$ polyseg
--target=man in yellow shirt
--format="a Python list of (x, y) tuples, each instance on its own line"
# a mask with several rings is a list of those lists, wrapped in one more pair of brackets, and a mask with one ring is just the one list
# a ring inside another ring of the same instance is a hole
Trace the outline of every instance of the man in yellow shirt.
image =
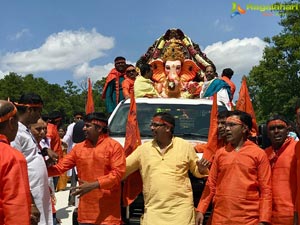
[(153, 73), (151, 65), (147, 64), (144, 64), (140, 66), (140, 71), (141, 75), (137, 76), (134, 83), (134, 94), (135, 98), (139, 98), (146, 97), (150, 98), (159, 96), (159, 94), (155, 88), (154, 85), (153, 81), (151, 79), (153, 75)]
[(190, 180), (187, 171), (191, 171), (193, 175), (200, 178), (206, 176), (206, 174), (200, 174), (196, 163), (198, 158), (192, 145), (183, 139), (173, 136), (175, 121), (174, 117), (168, 113), (160, 112), (153, 116), (150, 127), (153, 135), (153, 140), (145, 143), (140, 146), (130, 155), (126, 158), (126, 176), (138, 170), (140, 171), (143, 183), (143, 191), (145, 206), (144, 214), (141, 220), (141, 224), (155, 224), (172, 225), (176, 224), (195, 225), (195, 212), (193, 202), (193, 195)]

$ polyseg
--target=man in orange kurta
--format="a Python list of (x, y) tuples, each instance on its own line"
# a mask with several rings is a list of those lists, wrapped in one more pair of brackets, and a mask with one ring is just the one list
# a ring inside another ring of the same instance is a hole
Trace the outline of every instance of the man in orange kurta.
[(121, 197), (120, 192), (120, 181), (125, 172), (126, 167), (125, 156), (123, 148), (119, 143), (108, 136), (107, 131), (107, 119), (103, 113), (90, 113), (84, 118), (85, 124), (83, 130), (86, 136), (86, 140), (74, 146), (70, 153), (63, 158), (58, 164), (49, 168), (48, 172), (50, 176), (58, 175), (70, 169), (75, 166), (77, 167), (79, 182), (80, 185), (74, 189), (73, 195), (79, 195), (78, 222), (86, 224), (94, 224), (117, 225), (121, 224), (120, 201)]
[[(217, 118), (217, 134), (215, 134), (219, 137), (216, 139), (217, 143), (214, 143), (215, 148), (216, 146), (215, 152), (225, 146), (227, 142), (226, 137), (226, 120), (229, 115), (230, 111), (222, 111), (218, 113)], [(206, 159), (202, 156), (201, 160), (198, 161), (198, 168), (200, 168), (203, 170), (209, 168), (214, 157), (214, 155), (213, 155), (210, 161)], [(202, 152), (206, 150), (207, 150), (207, 144), (199, 144), (195, 146), (195, 150), (198, 152)], [(206, 184), (202, 193), (203, 198), (209, 194), (209, 187), (206, 182)], [(210, 225), (211, 223), (211, 217), (212, 219), (211, 215), (209, 219), (206, 223), (206, 225)], [(197, 219), (203, 221), (204, 219), (204, 214), (202, 214), (203, 218), (199, 218)], [(208, 204), (206, 208), (207, 208), (210, 203), (206, 203)], [(202, 201), (201, 199), (198, 201)], [(200, 214), (197, 215), (200, 216)]]
[(212, 218), (212, 225), (226, 224), (235, 225), (245, 224), (250, 225), (257, 225), (268, 224), (271, 220), (271, 208), (272, 204), (271, 187), (271, 169), (267, 158), (264, 152), (255, 144), (247, 139), (249, 132), (252, 127), (252, 119), (250, 115), (244, 112), (238, 111), (233, 111), (230, 116), (226, 119), (226, 139), (228, 144), (216, 152), (208, 178), (207, 184), (210, 191), (207, 196), (203, 196), (197, 208), (197, 217), (196, 224), (199, 225), (203, 222), (197, 218), (202, 218), (212, 198), (213, 200), (214, 210)]
[(119, 56), (115, 58), (114, 62), (115, 68), (112, 69), (107, 76), (105, 82), (103, 89), (102, 95), (102, 99), (105, 99), (106, 109), (107, 113), (110, 114), (112, 113), (114, 109), (120, 101), (124, 99), (124, 98), (122, 90), (122, 83), (124, 80), (124, 75), (126, 67), (126, 60), (123, 56)]
[(46, 135), (50, 142), (50, 147), (58, 156), (60, 160), (63, 156), (63, 153), (61, 140), (58, 131), (58, 126), (61, 122), (62, 118), (61, 114), (58, 112), (55, 111), (49, 114), (49, 120), (47, 124), (47, 133)]
[(126, 99), (130, 98), (131, 95), (134, 91), (134, 84), (137, 74), (137, 72), (134, 66), (132, 65), (128, 65), (126, 71), (125, 79), (124, 80), (122, 83), (122, 89), (124, 98)]
[(272, 221), (272, 225), (293, 225), (295, 220), (297, 185), (297, 161), (295, 151), (295, 147), (297, 142), (292, 138), (288, 136), (288, 124), (286, 119), (281, 116), (276, 115), (268, 120), (267, 125), (268, 136), (271, 142), (271, 146), (266, 149), (265, 151), (269, 159), (272, 169), (272, 190), (273, 204)]
[(0, 225), (30, 225), (30, 219), (31, 201), (29, 183), (28, 179), (27, 164), (23, 154), (10, 146), (10, 142), (13, 141), (17, 133), (18, 127), (18, 120), (16, 116), (17, 111), (13, 104), (6, 101), (0, 100)]

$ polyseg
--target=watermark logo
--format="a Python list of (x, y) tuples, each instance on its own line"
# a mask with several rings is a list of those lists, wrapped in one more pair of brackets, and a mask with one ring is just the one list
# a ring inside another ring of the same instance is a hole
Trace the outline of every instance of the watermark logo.
[(248, 11), (259, 11), (264, 16), (279, 16), (284, 14), (289, 11), (296, 11), (300, 10), (300, 4), (286, 4), (276, 3), (268, 5), (264, 5), (250, 4), (252, 3), (247, 4), (245, 9), (235, 2), (232, 2), (231, 18), (232, 18), (238, 15), (245, 14), (247, 10)]
[(238, 15), (245, 14), (246, 12), (247, 11), (243, 9), (240, 5), (235, 2), (232, 2), (232, 8), (231, 13), (232, 11), (231, 18), (232, 18)]

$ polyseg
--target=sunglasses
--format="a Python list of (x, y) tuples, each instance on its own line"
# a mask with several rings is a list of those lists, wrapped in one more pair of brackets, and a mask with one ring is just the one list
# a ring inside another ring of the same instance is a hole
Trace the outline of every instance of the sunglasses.
[(156, 127), (165, 126), (165, 124), (153, 123), (152, 124), (151, 122), (150, 127)]
[(127, 74), (132, 73), (137, 71), (135, 70), (127, 70), (126, 72)]

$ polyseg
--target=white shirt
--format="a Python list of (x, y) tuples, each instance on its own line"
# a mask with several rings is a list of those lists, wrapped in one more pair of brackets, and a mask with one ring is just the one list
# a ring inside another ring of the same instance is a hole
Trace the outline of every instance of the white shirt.
[(53, 225), (52, 212), (52, 208), (48, 183), (48, 175), (46, 165), (43, 157), (40, 153), (39, 148), (33, 136), (29, 130), (26, 126), (19, 122), (18, 125), (19, 125), (17, 135), (15, 139), (11, 144), (11, 145), (22, 153), (26, 159), (27, 163), (29, 180), (31, 193), (34, 199), (35, 203), (37, 207), (40, 212), (40, 220), (39, 225)]

